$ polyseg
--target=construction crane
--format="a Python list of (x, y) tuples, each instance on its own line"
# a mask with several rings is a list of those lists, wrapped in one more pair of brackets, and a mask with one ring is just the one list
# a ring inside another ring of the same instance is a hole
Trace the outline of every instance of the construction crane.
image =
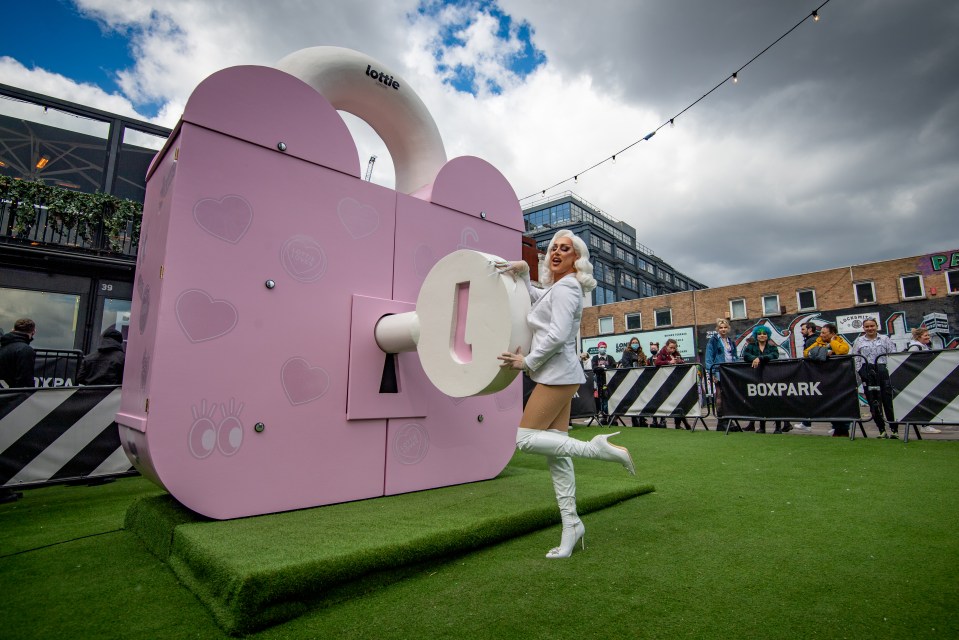
[(372, 172), (377, 156), (372, 154), (369, 159), (366, 171), (364, 178), (365, 181), (370, 181)]

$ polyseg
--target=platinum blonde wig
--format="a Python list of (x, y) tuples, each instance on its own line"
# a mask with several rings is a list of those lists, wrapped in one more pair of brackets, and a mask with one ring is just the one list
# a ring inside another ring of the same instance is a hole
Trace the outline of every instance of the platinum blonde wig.
[(547, 248), (547, 260), (539, 264), (540, 275), (539, 280), (545, 287), (553, 284), (553, 275), (549, 268), (549, 249), (561, 238), (570, 238), (575, 252), (578, 257), (574, 263), (574, 267), (576, 271), (575, 276), (585, 294), (596, 288), (597, 283), (593, 276), (593, 267), (589, 260), (589, 251), (585, 242), (566, 228), (555, 233)]

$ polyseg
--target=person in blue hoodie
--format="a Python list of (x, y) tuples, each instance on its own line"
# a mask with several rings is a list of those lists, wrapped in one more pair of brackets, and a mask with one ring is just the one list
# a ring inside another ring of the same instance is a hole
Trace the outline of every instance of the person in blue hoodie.
[[(712, 376), (715, 406), (718, 408), (721, 402), (718, 385), (720, 377), (720, 370), (712, 367), (717, 364), (738, 361), (736, 345), (728, 335), (730, 331), (730, 323), (725, 319), (719, 317), (716, 321), (716, 331), (707, 342), (705, 357), (705, 366), (707, 373)], [(720, 418), (716, 429), (726, 431), (728, 424), (728, 419)]]

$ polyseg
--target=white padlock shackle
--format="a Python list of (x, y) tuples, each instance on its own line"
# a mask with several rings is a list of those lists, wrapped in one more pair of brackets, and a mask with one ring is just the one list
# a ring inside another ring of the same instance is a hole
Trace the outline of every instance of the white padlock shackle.
[(423, 102), (406, 81), (375, 59), (357, 51), (340, 47), (320, 46), (299, 50), (285, 57), (277, 63), (276, 67), (308, 84), (319, 92), (334, 108), (353, 114), (368, 123), (384, 141), (394, 162), (397, 191), (409, 194), (431, 183), (447, 160), (443, 142), (434, 120)]

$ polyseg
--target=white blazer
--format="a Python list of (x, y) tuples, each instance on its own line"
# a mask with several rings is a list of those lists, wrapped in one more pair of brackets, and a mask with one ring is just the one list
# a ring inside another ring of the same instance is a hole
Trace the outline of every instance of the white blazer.
[(583, 290), (573, 274), (562, 278), (545, 290), (532, 287), (528, 273), (523, 276), (532, 304), (527, 320), (533, 333), (530, 353), (524, 358), (530, 377), (536, 383), (554, 385), (579, 384), (585, 382), (585, 376), (576, 348), (576, 341), (580, 326), (583, 307)]

